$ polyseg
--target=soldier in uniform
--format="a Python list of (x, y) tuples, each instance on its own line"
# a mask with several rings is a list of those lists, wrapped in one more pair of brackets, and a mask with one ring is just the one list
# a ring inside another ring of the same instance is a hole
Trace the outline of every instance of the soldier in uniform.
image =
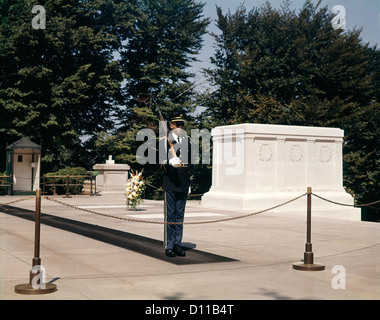
[[(183, 225), (186, 202), (192, 178), (189, 165), (190, 143), (189, 138), (185, 133), (183, 129), (185, 121), (182, 115), (178, 117), (171, 118), (170, 128), (172, 129), (168, 135), (168, 139), (172, 145), (173, 150), (167, 152), (168, 158), (161, 166), (163, 173), (162, 186), (165, 192), (165, 207), (164, 209), (166, 222), (179, 222), (179, 224), (165, 224), (164, 240), (165, 254), (169, 257), (182, 256), (186, 256), (185, 251), (181, 248), (181, 244), (183, 233)], [(168, 145), (167, 151), (170, 149), (169, 142)]]

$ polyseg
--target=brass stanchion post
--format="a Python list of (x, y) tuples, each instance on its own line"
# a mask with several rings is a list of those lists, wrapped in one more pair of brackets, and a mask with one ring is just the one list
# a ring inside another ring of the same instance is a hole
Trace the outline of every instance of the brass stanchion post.
[(320, 271), (325, 270), (325, 266), (323, 264), (315, 263), (314, 264), (314, 259), (312, 250), (311, 235), (311, 198), (312, 194), (311, 187), (308, 187), (307, 190), (307, 237), (305, 247), (304, 257), (304, 261), (302, 262), (293, 263), (293, 269), (297, 270), (310, 271)]
[(21, 294), (42, 294), (56, 292), (57, 288), (55, 284), (47, 283), (43, 283), (44, 274), (43, 276), (44, 269), (41, 265), (40, 250), (40, 226), (41, 204), (41, 189), (37, 189), (36, 192), (35, 220), (35, 234), (34, 253), (34, 257), (32, 261), (32, 270), (30, 271), (29, 282), (28, 284), (20, 284), (15, 286), (15, 292)]

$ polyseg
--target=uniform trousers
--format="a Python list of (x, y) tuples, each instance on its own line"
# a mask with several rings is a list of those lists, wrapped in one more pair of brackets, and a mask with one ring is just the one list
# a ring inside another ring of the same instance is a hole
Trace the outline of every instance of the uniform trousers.
[(172, 249), (176, 245), (180, 246), (182, 241), (183, 233), (183, 225), (185, 209), (187, 197), (188, 192), (175, 192), (168, 190), (165, 191), (166, 213), (166, 222), (179, 222), (182, 224), (165, 224), (165, 238), (164, 245), (165, 249)]

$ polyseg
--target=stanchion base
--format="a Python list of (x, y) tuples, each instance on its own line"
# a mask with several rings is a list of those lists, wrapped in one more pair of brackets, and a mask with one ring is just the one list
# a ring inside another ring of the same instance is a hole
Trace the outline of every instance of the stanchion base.
[(45, 294), (52, 293), (56, 291), (57, 291), (57, 287), (55, 284), (47, 283), (43, 286), (45, 288), (35, 289), (33, 288), (31, 284), (20, 284), (15, 286), (15, 292), (21, 294), (34, 295), (41, 294)]
[(325, 270), (325, 265), (317, 263), (310, 264), (306, 264), (302, 262), (296, 262), (298, 263), (293, 263), (293, 269), (297, 270), (308, 271), (321, 271)]

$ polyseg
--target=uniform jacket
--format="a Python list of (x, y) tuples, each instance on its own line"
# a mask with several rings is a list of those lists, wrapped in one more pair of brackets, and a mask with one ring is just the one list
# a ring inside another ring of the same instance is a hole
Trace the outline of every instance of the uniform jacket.
[(171, 153), (169, 150), (170, 146), (167, 142), (167, 151), (168, 156), (166, 160), (161, 164), (161, 168), (163, 172), (162, 186), (165, 191), (168, 190), (175, 192), (188, 192), (189, 187), (192, 183), (192, 168), (190, 163), (191, 155), (191, 149), (190, 138), (187, 136), (180, 136), (180, 142), (176, 141), (170, 131), (168, 139), (173, 143), (174, 149), (177, 155), (181, 160), (182, 166), (177, 168), (169, 165), (169, 161), (172, 157)]

